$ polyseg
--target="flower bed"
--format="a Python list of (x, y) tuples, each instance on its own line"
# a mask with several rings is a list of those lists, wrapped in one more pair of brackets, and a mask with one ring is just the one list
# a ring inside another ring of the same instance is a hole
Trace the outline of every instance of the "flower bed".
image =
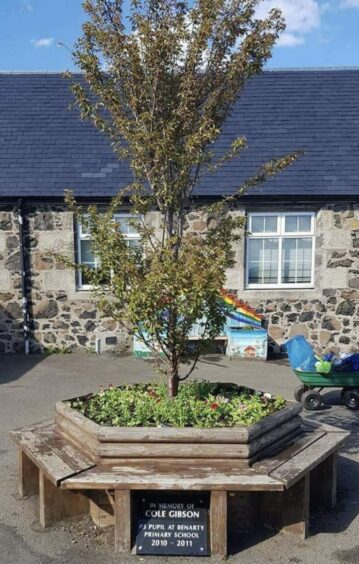
[(89, 395), (67, 400), (56, 404), (55, 428), (58, 435), (85, 454), (97, 464), (128, 465), (160, 461), (185, 467), (189, 463), (210, 466), (230, 462), (232, 468), (251, 464), (259, 458), (284, 446), (301, 432), (300, 404), (232, 384), (200, 382), (181, 385), (179, 395), (173, 399), (168, 399), (166, 386), (161, 384), (139, 384), (131, 386), (110, 387)]
[(101, 425), (125, 427), (157, 427), (164, 425), (175, 427), (211, 428), (220, 427), (249, 426), (274, 413), (283, 408), (287, 402), (280, 396), (274, 397), (270, 394), (254, 391), (247, 388), (240, 388), (235, 385), (215, 384), (204, 381), (195, 381), (181, 386), (177, 397), (173, 399), (167, 398), (167, 389), (165, 384), (147, 384), (127, 385), (102, 389), (88, 397), (70, 400), (69, 405), (80, 412), (91, 420)]

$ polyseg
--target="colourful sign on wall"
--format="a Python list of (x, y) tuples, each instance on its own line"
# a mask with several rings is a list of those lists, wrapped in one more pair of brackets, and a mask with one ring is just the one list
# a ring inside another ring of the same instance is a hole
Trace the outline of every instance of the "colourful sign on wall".
[(247, 304), (241, 300), (223, 290), (222, 289), (221, 296), (226, 311), (227, 319), (227, 325), (235, 325), (233, 324), (252, 326), (260, 328), (262, 325), (263, 317)]
[[(226, 323), (219, 338), (222, 337), (227, 341), (226, 355), (232, 358), (252, 358), (267, 359), (267, 354), (268, 336), (266, 330), (262, 328), (263, 317), (241, 300), (223, 290), (222, 289), (220, 299), (222, 300), (226, 315)], [(152, 357), (150, 349), (145, 345), (135, 336), (134, 339), (134, 355), (137, 357)], [(188, 337), (189, 341), (192, 339), (198, 340), (202, 337), (204, 324), (200, 320), (194, 324)]]

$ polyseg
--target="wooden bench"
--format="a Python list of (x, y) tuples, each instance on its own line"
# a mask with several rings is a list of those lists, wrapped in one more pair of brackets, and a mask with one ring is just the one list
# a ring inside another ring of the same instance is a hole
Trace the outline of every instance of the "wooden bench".
[(93, 467), (94, 463), (81, 453), (57, 437), (54, 431), (54, 422), (47, 421), (14, 431), (10, 434), (19, 448), (19, 457), (18, 474), (19, 480), (18, 489), (21, 497), (27, 497), (33, 494), (39, 494), (39, 519), (42, 526), (46, 527), (67, 517), (82, 515), (88, 513), (89, 501), (87, 497), (80, 492), (62, 491), (59, 487), (64, 480)]
[(309, 518), (310, 498), (333, 508), (336, 501), (336, 453), (348, 434), (336, 428), (314, 423), (304, 420), (302, 434), (291, 442), (285, 449), (271, 455), (257, 462), (250, 468), (238, 468), (230, 459), (214, 466), (205, 465), (198, 460), (192, 459), (184, 469), (177, 466), (175, 459), (161, 462), (134, 462), (126, 465), (96, 465), (54, 433), (52, 424), (46, 423), (15, 431), (12, 435), (20, 449), (19, 482), (20, 495), (26, 496), (39, 492), (40, 508), (40, 522), (44, 527), (66, 517), (80, 515), (89, 512), (97, 524), (115, 524), (115, 552), (129, 554), (132, 548), (133, 538), (131, 511), (131, 492), (152, 490), (185, 491), (210, 491), (210, 509), (209, 513), (211, 554), (223, 557), (227, 554), (227, 527), (228, 493), (241, 492), (252, 492), (256, 497), (256, 522), (272, 528), (300, 535), (305, 539), (309, 532)]

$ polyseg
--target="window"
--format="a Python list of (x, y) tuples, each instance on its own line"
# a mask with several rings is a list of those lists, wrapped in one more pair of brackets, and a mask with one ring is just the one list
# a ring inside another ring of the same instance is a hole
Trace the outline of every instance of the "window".
[(248, 219), (247, 253), (246, 276), (246, 287), (251, 288), (260, 288), (297, 287), (308, 288), (314, 286), (314, 223), (315, 217), (314, 213), (302, 212), (304, 213), (250, 213)]
[[(85, 265), (89, 268), (97, 269), (99, 266), (99, 260), (93, 253), (91, 249), (91, 238), (85, 227), (79, 223), (77, 231), (78, 237), (77, 246), (78, 258), (77, 263)], [(128, 243), (129, 247), (137, 248), (140, 243), (140, 236), (133, 225), (130, 224), (130, 220), (136, 220), (137, 216), (126, 214), (117, 214), (113, 217), (118, 224)], [(78, 285), (79, 289), (91, 289), (91, 285), (84, 272), (80, 270), (78, 272)]]

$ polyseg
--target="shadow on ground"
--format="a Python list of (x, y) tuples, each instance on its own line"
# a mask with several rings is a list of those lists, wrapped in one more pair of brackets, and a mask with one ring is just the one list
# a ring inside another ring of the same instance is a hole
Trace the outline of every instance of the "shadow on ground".
[[(343, 456), (339, 456), (338, 461), (338, 502), (335, 508), (330, 510), (311, 503), (310, 512), (310, 537), (319, 536), (323, 534), (338, 534), (346, 532), (356, 520), (359, 514), (359, 487), (356, 479), (351, 487), (351, 480), (359, 474), (359, 462)], [(278, 531), (261, 527), (256, 530), (246, 531), (229, 531), (228, 537), (229, 545), (229, 554), (233, 556), (239, 554), (271, 539), (277, 535)], [(355, 560), (342, 560), (338, 559), (338, 561), (351, 563), (358, 562)], [(301, 541), (300, 538), (289, 536), (293, 542)]]
[(9, 383), (18, 380), (28, 372), (33, 369), (45, 359), (48, 355), (35, 354), (33, 355), (17, 354), (16, 355), (8, 354), (0, 356), (0, 385)]

